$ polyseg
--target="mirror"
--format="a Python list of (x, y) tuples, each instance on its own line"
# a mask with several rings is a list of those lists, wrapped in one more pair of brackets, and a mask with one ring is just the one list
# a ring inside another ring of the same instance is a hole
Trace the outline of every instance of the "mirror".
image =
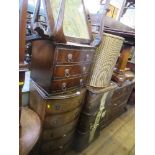
[[(85, 9), (84, 6), (83, 0), (64, 0), (65, 2), (64, 13), (63, 26), (63, 30), (64, 34), (66, 37), (67, 41), (82, 43), (90, 43), (90, 30), (88, 26)], [(61, 19), (57, 19), (59, 18), (61, 2), (63, 0), (50, 0), (50, 5), (51, 7), (50, 12), (52, 12), (54, 21), (54, 22), (55, 27), (58, 20), (63, 20)], [(61, 12), (63, 9), (64, 8), (61, 8)], [(49, 12), (48, 13), (50, 16)]]
[(88, 27), (87, 23), (85, 10), (84, 8), (83, 1), (81, 0), (66, 0), (65, 9), (64, 19), (63, 26), (65, 36), (72, 37), (70, 38), (84, 39), (89, 40), (90, 38)]

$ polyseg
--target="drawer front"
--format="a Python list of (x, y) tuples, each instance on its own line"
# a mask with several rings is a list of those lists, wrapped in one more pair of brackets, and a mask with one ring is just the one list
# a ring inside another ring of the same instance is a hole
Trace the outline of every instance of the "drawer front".
[(61, 138), (66, 137), (69, 133), (70, 132), (74, 130), (75, 130), (76, 125), (78, 120), (78, 118), (75, 119), (75, 120), (69, 123), (62, 127), (51, 129), (47, 129), (43, 131), (43, 138), (42, 136), (43, 140), (44, 141), (54, 140), (56, 138)]
[(54, 79), (64, 78), (68, 78), (78, 76), (83, 74), (87, 74), (89, 70), (90, 66), (90, 63), (82, 63), (84, 64), (72, 65), (56, 65), (55, 69), (54, 70)]
[(63, 99), (53, 99), (47, 102), (46, 107), (46, 115), (54, 114), (58, 114), (71, 111), (72, 110), (80, 106), (83, 102), (83, 101), (85, 94), (85, 90), (81, 90), (80, 93), (80, 95), (74, 97)]
[(64, 92), (68, 90), (69, 92), (69, 90), (74, 88), (81, 87), (85, 86), (87, 78), (87, 75), (83, 75), (85, 76), (81, 76), (74, 78), (70, 78), (59, 80), (53, 80), (52, 85), (52, 92), (58, 92), (62, 91)]
[(124, 112), (125, 112), (125, 107), (126, 107), (124, 103), (116, 107), (111, 107), (107, 112), (108, 121), (112, 120), (116, 118), (121, 114)]
[(112, 102), (116, 102), (117, 100), (121, 100), (126, 99), (124, 100), (128, 99), (134, 86), (135, 85), (129, 85), (122, 88), (118, 88), (120, 89), (115, 90), (112, 98)]
[(48, 150), (50, 151), (47, 151), (47, 150), (43, 152), (42, 150), (42, 153), (44, 155), (52, 155), (50, 154), (55, 155), (64, 155), (65, 153), (66, 152), (70, 149), (71, 145), (72, 140), (71, 142), (70, 140), (70, 142), (60, 147), (58, 148), (60, 149), (52, 150), (51, 152), (49, 148)]
[(42, 145), (42, 152), (51, 152), (51, 154), (53, 150), (55, 150), (62, 149), (64, 145), (70, 141), (71, 141), (71, 140), (73, 137), (74, 132), (72, 132), (67, 136), (62, 138), (56, 139), (52, 141), (47, 142)]
[(65, 113), (56, 115), (47, 116), (45, 119), (44, 123), (44, 127), (50, 129), (48, 128), (53, 128), (62, 126), (70, 122), (79, 116), (79, 114), (81, 110), (81, 106), (77, 108), (70, 112)]
[(60, 49), (56, 49), (56, 64), (69, 64), (73, 63), (86, 62), (90, 62), (92, 60), (94, 52), (94, 50), (88, 49), (90, 50), (85, 50), (69, 49), (64, 49), (58, 48)]

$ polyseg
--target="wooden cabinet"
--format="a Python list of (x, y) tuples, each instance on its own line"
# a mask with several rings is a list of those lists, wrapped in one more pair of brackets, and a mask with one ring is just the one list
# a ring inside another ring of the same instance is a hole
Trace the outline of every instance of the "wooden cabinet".
[(48, 96), (44, 93), (43, 89), (37, 85), (34, 81), (31, 81), (30, 86), (30, 106), (40, 117), (42, 121), (42, 133), (40, 139), (40, 143), (38, 143), (40, 149), (41, 155), (52, 154), (55, 152), (54, 154), (63, 154), (71, 145), (74, 135), (77, 124), (84, 100), (86, 90), (87, 89), (83, 88), (78, 91), (74, 91), (74, 93), (70, 92), (64, 95)]
[(132, 91), (134, 87), (134, 82), (135, 84), (134, 80), (132, 81), (127, 81), (121, 86), (117, 86), (114, 91), (111, 99), (107, 104), (107, 106), (105, 116), (101, 119), (100, 124), (101, 128), (103, 128), (113, 121), (116, 118), (128, 109), (126, 109), (127, 105), (127, 102)]
[(32, 46), (32, 62), (31, 69), (32, 67), (31, 77), (37, 84), (43, 88), (47, 95), (48, 94), (56, 94), (65, 93), (71, 90), (84, 87), (86, 83), (89, 71), (92, 61), (93, 56), (96, 49), (88, 45), (76, 44), (71, 43), (65, 44), (52, 43), (51, 41), (47, 40), (36, 40), (38, 41), (33, 41)]

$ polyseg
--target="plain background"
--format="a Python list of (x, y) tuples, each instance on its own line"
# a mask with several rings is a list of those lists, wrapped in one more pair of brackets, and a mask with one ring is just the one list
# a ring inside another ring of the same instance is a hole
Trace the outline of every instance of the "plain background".
[[(136, 0), (136, 8), (135, 25), (136, 31), (136, 47), (135, 49), (136, 53), (135, 58), (136, 56), (136, 155), (155, 155), (155, 12), (155, 1), (148, 0), (146, 1)], [(1, 8), (0, 11), (1, 18), (0, 19), (0, 124), (1, 122), (0, 129), (0, 155), (19, 155), (19, 137), (18, 133), (19, 129), (18, 122), (19, 119), (18, 114), (19, 103), (18, 86), (18, 80), (19, 72), (18, 74), (19, 62), (19, 9), (19, 5), (18, 1), (11, 1), (1, 0), (0, 3)]]

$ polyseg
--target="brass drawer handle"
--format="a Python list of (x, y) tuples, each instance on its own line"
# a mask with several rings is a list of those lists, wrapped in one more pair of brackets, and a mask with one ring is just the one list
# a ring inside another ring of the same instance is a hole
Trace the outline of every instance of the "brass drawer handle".
[(82, 88), (83, 84), (84, 86), (83, 79), (80, 79), (80, 85)]
[(74, 56), (70, 53), (69, 55), (68, 53), (67, 60), (68, 62), (72, 62), (72, 57)]
[(59, 149), (63, 149), (63, 146), (59, 146)]
[(86, 61), (89, 61), (90, 59), (90, 55), (88, 54), (86, 54)]
[(65, 134), (61, 137), (66, 137), (68, 135)]
[(69, 69), (65, 69), (65, 77), (69, 77), (70, 76)]
[(66, 83), (62, 83), (62, 90), (65, 91), (66, 91), (67, 87), (66, 88), (67, 84)]
[(85, 65), (82, 69), (83, 73), (86, 73), (86, 68)]

